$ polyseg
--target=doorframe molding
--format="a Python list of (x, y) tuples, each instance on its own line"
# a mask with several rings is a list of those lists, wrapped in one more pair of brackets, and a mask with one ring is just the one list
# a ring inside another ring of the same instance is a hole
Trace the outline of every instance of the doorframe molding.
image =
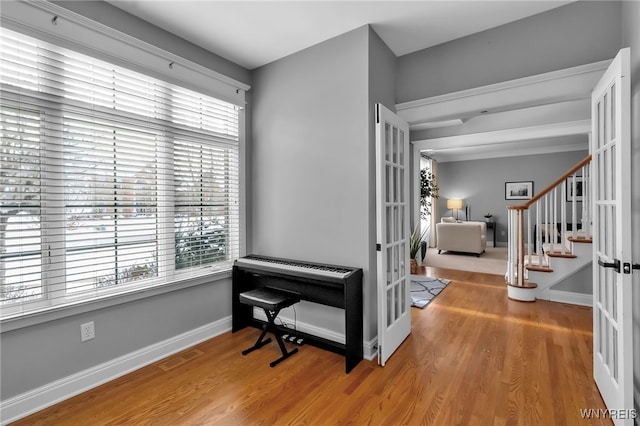
[[(591, 99), (591, 92), (613, 60), (610, 59), (507, 81), (396, 104), (397, 114), (409, 123), (411, 129), (416, 130), (430, 124), (445, 123), (480, 115), (486, 110), (497, 112), (582, 99)], [(410, 140), (412, 159), (412, 181), (416, 180), (420, 168), (419, 161), (420, 153), (425, 150), (443, 148), (458, 148), (509, 143), (519, 141), (578, 135), (591, 133), (591, 119), (580, 120), (506, 129), (418, 140)], [(415, 221), (419, 212), (419, 198), (418, 189), (414, 187), (412, 191), (411, 221)], [(541, 153), (532, 149), (528, 154)], [(565, 147), (561, 150), (567, 150), (571, 147)]]

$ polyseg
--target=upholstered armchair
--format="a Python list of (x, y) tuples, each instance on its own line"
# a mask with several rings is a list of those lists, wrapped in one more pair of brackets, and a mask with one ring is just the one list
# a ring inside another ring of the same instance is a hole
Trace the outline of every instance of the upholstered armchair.
[(436, 224), (437, 240), (437, 247), (439, 255), (443, 250), (469, 253), (473, 253), (478, 256), (485, 251), (486, 245), (486, 222), (470, 221), (468, 222), (442, 222)]

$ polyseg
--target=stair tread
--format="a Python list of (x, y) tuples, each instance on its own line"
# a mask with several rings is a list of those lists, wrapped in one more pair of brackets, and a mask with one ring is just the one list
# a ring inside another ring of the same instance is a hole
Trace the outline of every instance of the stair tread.
[(546, 255), (550, 257), (570, 258), (577, 258), (577, 255), (568, 252), (562, 253), (563, 252), (550, 251), (552, 252), (547, 252)]
[(548, 266), (542, 266), (532, 265), (530, 266), (526, 266), (526, 268), (530, 271), (542, 272), (546, 272), (550, 273), (554, 272), (554, 270)]
[(578, 238), (569, 237), (568, 240), (574, 243), (591, 243), (593, 242), (592, 238), (576, 237)]
[(523, 288), (537, 288), (538, 286), (536, 283), (530, 282), (526, 280), (525, 281), (522, 285), (514, 284), (506, 284), (509, 286)]

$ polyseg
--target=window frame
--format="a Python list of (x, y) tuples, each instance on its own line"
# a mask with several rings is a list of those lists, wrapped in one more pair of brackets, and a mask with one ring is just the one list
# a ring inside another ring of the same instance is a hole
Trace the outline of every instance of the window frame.
[[(38, 8), (37, 12), (48, 12), (54, 9), (57, 13), (74, 21), (83, 31), (93, 32), (95, 36), (108, 38), (111, 46), (121, 46), (127, 51), (114, 61), (113, 51), (105, 59), (104, 50), (95, 55), (96, 47), (88, 45), (78, 48), (76, 40), (80, 39), (77, 34), (77, 28), (72, 36), (56, 33), (60, 28), (47, 28), (41, 23), (29, 23), (28, 27), (22, 22), (17, 24), (15, 11), (10, 10), (2, 16), (3, 26), (30, 36), (41, 38), (43, 32), (53, 35), (58, 45), (111, 62), (118, 66), (131, 65), (131, 58), (143, 50), (147, 57), (151, 55), (162, 60), (162, 64), (166, 65), (166, 57), (176, 59), (181, 67), (179, 78), (174, 71), (171, 77), (167, 79), (167, 70), (161, 70), (156, 65), (147, 69), (147, 74), (174, 84), (183, 82), (185, 87), (192, 90), (215, 87), (227, 101), (235, 96), (235, 102), (244, 104), (244, 92), (251, 87), (194, 63), (103, 26), (92, 28), (82, 24), (93, 21), (75, 15), (58, 6), (49, 4), (19, 4), (19, 7)], [(226, 268), (214, 271), (209, 267), (202, 267), (202, 274), (191, 274), (187, 277), (174, 273), (172, 281), (159, 284), (127, 286), (117, 286), (104, 297), (87, 300), (75, 301), (67, 295), (68, 303), (57, 304), (52, 307), (44, 305), (41, 310), (30, 310), (26, 313), (3, 318), (0, 323), (3, 332), (102, 308), (187, 288), (194, 286), (230, 280), (232, 259)], [(238, 207), (238, 247), (240, 256), (244, 254), (245, 248), (245, 157), (245, 121), (243, 104), (238, 110), (238, 176), (239, 180)], [(173, 238), (158, 237), (159, 250), (171, 250)], [(173, 224), (173, 212), (169, 212), (164, 215), (164, 222)], [(45, 243), (43, 239), (43, 252), (55, 251), (55, 247), (44, 250)], [(165, 226), (160, 228), (167, 232), (173, 228)], [(140, 72), (140, 65), (133, 65), (134, 70)], [(203, 90), (204, 95), (218, 97)], [(120, 53), (123, 49), (112, 49)], [(221, 88), (221, 84), (229, 88)], [(158, 193), (165, 190), (159, 188)]]
[[(233, 259), (229, 259), (218, 264), (197, 266), (178, 271), (169, 259), (174, 256), (175, 246), (169, 243), (175, 239), (174, 212), (177, 205), (175, 195), (172, 190), (164, 191), (164, 196), (158, 195), (157, 203), (162, 203), (171, 206), (167, 211), (158, 209), (157, 222), (166, 224), (157, 228), (163, 235), (158, 235), (155, 240), (159, 252), (163, 240), (168, 241), (165, 245), (169, 248), (164, 256), (158, 255), (158, 263), (163, 262), (167, 264), (162, 273), (158, 267), (158, 276), (146, 279), (93, 290), (96, 295), (87, 297), (85, 292), (77, 294), (69, 293), (63, 275), (56, 279), (49, 276), (46, 265), (51, 264), (67, 265), (66, 257), (69, 250), (64, 234), (59, 238), (51, 237), (46, 228), (64, 228), (64, 218), (61, 223), (48, 218), (66, 216), (66, 199), (54, 200), (47, 198), (48, 190), (40, 191), (39, 209), (41, 218), (40, 227), (42, 296), (39, 301), (27, 302), (29, 307), (27, 314), (21, 313), (23, 302), (9, 303), (2, 306), (3, 314), (2, 322), (16, 320), (21, 316), (63, 308), (69, 305), (89, 303), (102, 298), (167, 286), (201, 276), (214, 278), (221, 273), (230, 273)], [(47, 143), (48, 139), (65, 139), (61, 134), (53, 135), (54, 129), (62, 129), (64, 105), (42, 102), (28, 110), (40, 116), (39, 126), (41, 141), (48, 146), (40, 154), (40, 188), (53, 188), (50, 184), (43, 184), (47, 181), (60, 182), (64, 180), (51, 177), (65, 174), (64, 164), (51, 164), (51, 158), (44, 154), (50, 151), (52, 147), (64, 151), (64, 143)], [(175, 156), (175, 138), (165, 137), (160, 146), (163, 162), (170, 165), (168, 174), (155, 173), (158, 188), (164, 185), (159, 181), (166, 180), (165, 185), (174, 188)], [(23, 91), (21, 100), (13, 100), (11, 94), (2, 93), (3, 107), (19, 110), (24, 109), (23, 103), (27, 96)], [(58, 303), (52, 303), (51, 298), (62, 300)], [(212, 149), (224, 149), (214, 145)]]

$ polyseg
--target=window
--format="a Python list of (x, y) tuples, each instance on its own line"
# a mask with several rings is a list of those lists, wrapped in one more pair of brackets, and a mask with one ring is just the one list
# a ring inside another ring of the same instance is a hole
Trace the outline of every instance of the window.
[(232, 104), (4, 29), (0, 33), (0, 305), (4, 317), (101, 297), (143, 286), (161, 285), (230, 268), (239, 251), (239, 108)]
[(201, 144), (177, 140), (174, 146), (175, 230), (175, 266), (176, 270), (204, 265), (226, 259), (227, 235), (233, 234), (235, 226), (226, 219), (230, 216), (235, 216), (229, 210), (232, 206), (227, 202), (228, 188), (238, 184), (228, 180), (228, 176), (216, 172), (216, 170), (237, 169), (234, 156), (229, 156), (226, 151)]
[(42, 277), (42, 246), (40, 222), (41, 206), (40, 188), (41, 184), (40, 117), (36, 111), (22, 111), (1, 105), (0, 110), (1, 159), (0, 186), (0, 260), (0, 301), (19, 300), (31, 300), (42, 297), (41, 281)]

